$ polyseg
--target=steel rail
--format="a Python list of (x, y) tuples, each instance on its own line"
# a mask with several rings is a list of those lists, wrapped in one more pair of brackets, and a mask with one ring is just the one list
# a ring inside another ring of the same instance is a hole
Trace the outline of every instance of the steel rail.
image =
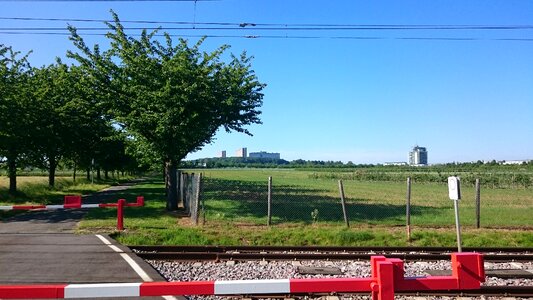
[[(140, 257), (144, 259), (167, 260), (195, 260), (212, 261), (235, 260), (241, 261), (248, 260), (368, 260), (371, 256), (379, 254), (392, 258), (398, 258), (406, 260), (449, 260), (454, 248), (428, 247), (311, 247), (244, 246), (129, 246)], [(533, 261), (533, 248), (464, 248), (465, 251), (483, 253), (485, 261)]]
[[(137, 252), (136, 255), (144, 259), (159, 260), (208, 261), (225, 261), (229, 260), (240, 261), (263, 260), (368, 260), (376, 254), (350, 253), (237, 253), (193, 252)], [(397, 258), (405, 260), (450, 260), (450, 254), (403, 254), (387, 253), (386, 256), (390, 258)], [(494, 255), (484, 254), (484, 260), (493, 262), (526, 261), (533, 261), (533, 255), (515, 254), (511, 255), (501, 254)]]
[(434, 296), (490, 296), (513, 297), (533, 297), (533, 286), (483, 286), (478, 290), (449, 291), (435, 291), (427, 292), (429, 291), (411, 292), (397, 292), (394, 294), (401, 295), (407, 295), (405, 296), (413, 295), (417, 296), (421, 295)]
[[(350, 246), (346, 247), (328, 246), (169, 246), (161, 245), (153, 246), (141, 245), (139, 246), (128, 246), (129, 248), (141, 251), (176, 252), (226, 252), (233, 251), (244, 252), (248, 251), (257, 252), (265, 251), (274, 252), (334, 252), (415, 252), (438, 252), (436, 253), (456, 252), (457, 247), (381, 247), (377, 246), (365, 247)], [(500, 252), (505, 253), (514, 252), (529, 253), (533, 253), (533, 247), (463, 247), (463, 251), (473, 252), (488, 253)]]
[[(459, 291), (453, 290), (441, 290), (429, 291), (425, 290), (404, 292), (400, 291), (395, 292), (395, 296), (425, 296), (470, 297), (481, 296), (504, 297), (533, 297), (533, 286), (483, 286), (478, 290), (463, 290)], [(306, 299), (318, 297), (335, 295), (336, 296), (345, 296), (340, 298), (349, 298), (350, 295), (368, 295), (369, 293), (356, 292), (352, 293), (321, 293), (299, 294), (264, 295), (233, 295), (236, 296), (241, 296), (241, 298), (252, 299), (263, 299), (267, 298), (274, 299), (295, 299), (304, 298)]]

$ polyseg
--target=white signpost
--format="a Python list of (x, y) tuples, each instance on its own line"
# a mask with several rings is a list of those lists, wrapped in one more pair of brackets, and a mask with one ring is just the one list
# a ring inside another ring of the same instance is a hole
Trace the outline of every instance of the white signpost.
[(455, 217), (457, 237), (458, 251), (458, 252), (462, 252), (461, 243), (460, 224), (459, 217), (458, 202), (461, 198), (460, 182), (460, 178), (455, 176), (450, 176), (452, 177), (448, 177), (448, 182), (449, 198), (454, 201)]

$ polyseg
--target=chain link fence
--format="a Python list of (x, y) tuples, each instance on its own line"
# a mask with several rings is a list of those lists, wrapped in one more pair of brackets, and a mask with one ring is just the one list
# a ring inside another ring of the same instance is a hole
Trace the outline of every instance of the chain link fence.
[[(272, 226), (286, 224), (327, 224), (353, 226), (368, 225), (402, 226), (407, 224), (417, 226), (448, 226), (454, 222), (453, 203), (448, 197), (447, 187), (425, 184), (418, 184), (414, 181), (411, 193), (407, 197), (407, 181), (390, 183), (365, 183), (360, 181), (342, 180), (315, 180), (312, 185), (299, 183), (291, 178), (265, 176), (264, 180), (253, 178), (228, 179), (206, 175), (201, 178), (197, 175), (182, 175), (192, 180), (187, 187), (193, 190), (194, 201), (184, 200), (195, 224), (213, 222)], [(468, 226), (480, 226), (480, 212), (482, 224), (488, 227), (533, 226), (529, 220), (529, 214), (522, 210), (531, 210), (532, 197), (525, 196), (513, 202), (495, 204), (492, 195), (486, 203), (479, 199), (479, 191), (469, 185), (464, 188), (464, 196), (461, 205), (462, 222)], [(500, 213), (507, 212), (507, 216)], [(492, 194), (501, 192), (497, 190)]]
[[(271, 187), (269, 190), (268, 179), (263, 182), (227, 180), (205, 177), (202, 194), (206, 209), (205, 213), (207, 222), (214, 221), (249, 222), (256, 224), (272, 225), (289, 223), (312, 224), (320, 222), (325, 223), (373, 222), (378, 223), (382, 222), (392, 225), (400, 225), (404, 223), (406, 210), (405, 204), (397, 205), (372, 201), (351, 196), (345, 192), (344, 205), (341, 196), (341, 190), (337, 181), (329, 181), (329, 186), (305, 187), (290, 184), (273, 178)], [(343, 185), (351, 185), (344, 181)]]

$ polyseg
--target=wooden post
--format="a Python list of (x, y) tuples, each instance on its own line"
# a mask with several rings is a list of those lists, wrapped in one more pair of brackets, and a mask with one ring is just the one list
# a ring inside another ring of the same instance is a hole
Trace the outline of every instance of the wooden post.
[(182, 172), (179, 170), (177, 170), (176, 173), (176, 181), (177, 179), (176, 191), (178, 199), (178, 207), (179, 205), (179, 204), (183, 205), (183, 199), (181, 194), (180, 191), (182, 183)]
[(476, 228), (480, 228), (480, 180), (478, 179), (477, 178), (475, 182), (476, 198)]
[(411, 177), (407, 177), (407, 185), (406, 204), (406, 221), (407, 239), (409, 243), (411, 240), (411, 209), (410, 205), (411, 197)]
[(272, 213), (271, 215), (272, 197), (272, 176), (268, 177), (268, 187), (267, 206), (267, 226), (271, 226), (271, 221)]
[(194, 209), (196, 210), (195, 215), (196, 213), (195, 224), (196, 225), (198, 225), (199, 221), (200, 206), (200, 202), (201, 196), (200, 197), (201, 191), (201, 185), (202, 177), (202, 173), (200, 173), (196, 176), (197, 178), (196, 189), (195, 193), (195, 197), (194, 201), (195, 201)]
[(204, 190), (203, 189), (203, 182), (204, 178), (203, 173), (201, 173), (200, 188), (200, 195), (201, 193), (200, 199), (201, 203), (202, 219), (202, 225), (205, 225), (206, 223), (206, 214), (205, 201), (203, 195)]
[(185, 190), (187, 178), (187, 173), (183, 172), (180, 172), (179, 188), (178, 189), (179, 197), (186, 212), (187, 210), (188, 212), (188, 204), (185, 198)]
[(339, 180), (338, 182), (339, 186), (339, 190), (341, 199), (341, 203), (343, 212), (344, 220), (347, 227), (349, 227), (349, 222), (346, 209), (345, 198), (343, 186), (342, 180)]

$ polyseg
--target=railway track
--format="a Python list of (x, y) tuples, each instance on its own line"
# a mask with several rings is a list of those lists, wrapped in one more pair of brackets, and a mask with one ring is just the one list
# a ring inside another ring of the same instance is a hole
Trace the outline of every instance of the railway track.
[[(482, 286), (479, 290), (459, 291), (422, 291), (400, 292), (395, 292), (395, 296), (414, 297), (478, 297), (482, 296), (487, 297), (513, 297), (528, 298), (533, 297), (533, 287), (525, 286)], [(300, 295), (296, 294), (290, 295), (269, 295), (268, 299), (317, 299), (332, 296), (332, 294), (322, 294), (318, 293), (316, 294), (310, 294)], [(362, 296), (368, 296), (368, 293), (352, 293), (348, 294), (344, 293), (336, 293), (333, 295), (340, 299), (349, 299), (353, 296), (357, 295)], [(260, 296), (240, 295), (242, 298), (251, 299), (265, 299), (264, 295)]]
[[(390, 258), (398, 258), (406, 260), (449, 260), (450, 254), (457, 249), (449, 247), (312, 247), (244, 246), (130, 246), (130, 249), (143, 259), (213, 261), (224, 261), (228, 260), (239, 261), (262, 260), (367, 260), (374, 255), (384, 255)], [(533, 248), (471, 248), (465, 247), (462, 251), (483, 253), (485, 261), (492, 262), (515, 262), (533, 261)]]
[[(421, 266), (429, 264), (447, 265), (439, 261), (449, 261), (451, 253), (456, 252), (456, 248), (448, 247), (306, 247), (251, 246), (131, 246), (129, 248), (142, 258), (147, 260), (170, 281), (209, 280), (213, 278), (228, 280), (224, 274), (243, 274), (229, 279), (245, 279), (290, 278), (303, 274), (301, 268), (320, 269), (342, 269), (345, 274), (339, 276), (365, 277), (364, 273), (353, 275), (348, 274), (358, 268), (366, 268), (362, 266), (374, 255), (383, 255), (389, 258), (399, 258)], [(395, 292), (402, 299), (415, 299), (419, 297), (490, 297), (515, 297), (516, 299), (533, 297), (533, 274), (528, 266), (529, 271), (515, 270), (529, 272), (529, 276), (523, 274), (506, 274), (504, 270), (486, 270), (487, 278), (491, 277), (480, 290), (462, 291), (425, 291)], [(533, 248), (471, 248), (465, 247), (462, 251), (483, 253), (485, 261), (497, 267), (514, 262), (518, 265), (524, 264), (530, 266), (533, 261)], [(340, 299), (367, 299), (368, 294), (336, 294), (276, 295), (268, 295), (268, 299), (326, 299), (326, 296), (336, 296)], [(237, 298), (256, 299), (265, 299), (265, 296), (237, 295)], [(326, 273), (314, 273), (323, 275), (306, 275), (309, 276), (332, 276)], [(211, 300), (210, 296), (197, 298)], [(413, 275), (420, 277), (423, 272)], [(282, 272), (273, 275), (269, 272)], [(360, 266), (350, 267), (352, 263)], [(427, 275), (433, 270), (428, 270)]]

